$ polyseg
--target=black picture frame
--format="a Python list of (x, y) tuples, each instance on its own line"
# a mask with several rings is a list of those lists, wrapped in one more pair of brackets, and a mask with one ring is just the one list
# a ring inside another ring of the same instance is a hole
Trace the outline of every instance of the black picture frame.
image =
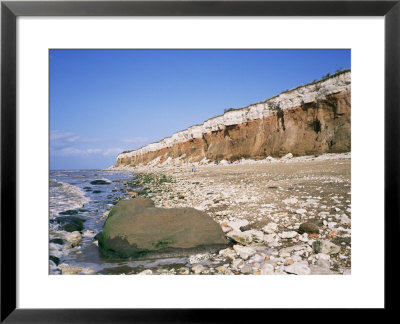
[[(395, 300), (390, 298), (390, 292), (395, 289), (398, 275), (391, 272), (388, 263), (388, 256), (396, 256), (397, 245), (389, 242), (391, 238), (399, 236), (399, 200), (399, 162), (400, 150), (399, 141), (400, 113), (400, 1), (260, 1), (76, 1), (1, 1), (1, 243), (1, 322), (10, 323), (64, 323), (115, 322), (119, 323), (138, 322), (170, 322), (187, 323), (236, 321), (238, 315), (250, 310), (230, 309), (214, 309), (212, 314), (201, 309), (22, 309), (16, 308), (16, 188), (16, 36), (16, 19), (20, 16), (384, 16), (385, 21), (385, 185), (385, 310), (393, 309), (396, 305)], [(263, 311), (252, 309), (252, 317)]]

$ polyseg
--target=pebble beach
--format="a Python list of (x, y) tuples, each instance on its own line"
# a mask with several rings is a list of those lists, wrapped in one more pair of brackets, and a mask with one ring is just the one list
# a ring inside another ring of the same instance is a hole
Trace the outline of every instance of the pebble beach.
[(135, 183), (140, 190), (128, 192), (130, 196), (140, 196), (152, 199), (156, 207), (169, 208), (192, 207), (205, 212), (220, 225), (232, 245), (215, 253), (205, 253), (188, 256), (186, 264), (172, 265), (161, 268), (144, 268), (130, 274), (191, 274), (240, 275), (244, 274), (261, 275), (347, 275), (351, 273), (351, 153), (341, 154), (325, 154), (317, 157), (313, 156), (294, 157), (290, 154), (280, 159), (269, 158), (257, 161), (243, 160), (233, 163), (222, 161), (218, 163), (195, 163), (196, 171), (192, 172), (193, 164), (134, 167), (124, 167), (124, 171), (132, 171), (136, 174)]

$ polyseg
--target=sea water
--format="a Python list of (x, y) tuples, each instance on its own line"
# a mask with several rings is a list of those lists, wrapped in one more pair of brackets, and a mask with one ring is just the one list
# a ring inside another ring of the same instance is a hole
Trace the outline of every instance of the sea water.
[[(177, 258), (154, 260), (112, 260), (103, 257), (98, 248), (97, 242), (94, 238), (96, 234), (100, 233), (106, 220), (107, 212), (120, 200), (130, 199), (128, 192), (139, 188), (130, 188), (127, 182), (136, 176), (132, 172), (122, 171), (81, 170), (50, 171), (49, 188), (50, 197), (49, 202), (49, 274), (61, 274), (58, 265), (63, 264), (89, 269), (91, 274), (133, 274), (149, 268), (158, 268), (174, 264), (186, 263), (187, 259), (175, 259)], [(69, 243), (64, 239), (68, 232), (62, 227), (69, 219), (78, 218), (84, 221), (82, 225), (82, 242), (73, 248), (68, 248)], [(97, 180), (103, 180), (98, 184), (92, 184)]]

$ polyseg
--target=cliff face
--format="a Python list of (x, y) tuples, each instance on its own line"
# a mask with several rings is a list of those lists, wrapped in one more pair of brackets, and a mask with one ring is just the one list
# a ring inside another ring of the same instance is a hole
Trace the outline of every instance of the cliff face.
[(242, 158), (262, 159), (268, 156), (279, 157), (291, 152), (295, 156), (346, 152), (350, 151), (351, 137), (350, 129), (351, 121), (351, 71), (345, 71), (322, 80), (290, 90), (260, 103), (254, 104), (244, 108), (227, 112), (223, 115), (212, 118), (199, 125), (190, 127), (158, 142), (134, 151), (122, 153), (118, 155), (116, 166), (135, 166), (149, 164), (179, 164), (183, 162), (195, 162), (207, 159), (212, 161), (225, 159), (233, 161)]

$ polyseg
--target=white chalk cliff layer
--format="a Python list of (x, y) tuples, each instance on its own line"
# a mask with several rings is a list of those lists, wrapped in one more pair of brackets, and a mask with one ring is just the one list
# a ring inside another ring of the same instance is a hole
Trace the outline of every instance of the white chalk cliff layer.
[[(339, 126), (348, 128), (348, 132), (339, 136), (347, 136), (350, 143), (350, 104), (351, 82), (351, 71), (347, 70), (326, 78), (282, 93), (263, 102), (253, 104), (244, 108), (227, 111), (222, 115), (208, 119), (201, 125), (196, 125), (175, 133), (170, 137), (165, 138), (158, 142), (150, 144), (139, 149), (119, 154), (117, 158), (117, 165), (126, 164), (134, 165), (138, 163), (145, 164), (156, 158), (163, 160), (168, 159), (168, 150), (189, 141), (197, 140), (197, 147), (203, 145), (201, 157), (206, 158), (218, 158), (216, 154), (208, 154), (209, 148), (213, 142), (210, 138), (210, 134), (216, 134), (223, 131), (227, 137), (227, 131), (236, 128), (241, 132), (241, 137), (250, 140), (252, 136), (259, 139), (259, 135), (250, 130), (244, 131), (244, 125), (248, 126), (249, 122), (260, 129), (260, 124), (255, 125), (252, 121), (263, 120), (262, 127), (277, 128), (272, 130), (265, 129), (264, 133), (271, 132), (270, 136), (265, 138), (265, 145), (271, 136), (276, 137), (271, 131), (282, 131), (279, 135), (284, 139), (285, 135), (292, 138), (295, 134), (299, 135), (301, 129), (308, 133), (307, 125), (312, 128), (315, 132), (327, 135), (315, 140), (323, 145), (329, 140), (334, 140)], [(285, 147), (289, 148), (286, 142), (275, 139), (270, 144), (276, 145), (282, 142), (282, 149), (273, 148), (264, 150), (265, 154), (281, 154), (287, 153)], [(258, 157), (263, 156), (262, 152), (259, 149), (243, 153), (247, 158), (252, 151)], [(272, 126), (271, 122), (265, 122), (274, 117), (277, 121), (277, 126)], [(226, 157), (227, 149), (226, 142), (220, 150), (225, 152), (222, 157)], [(350, 144), (345, 144), (342, 149), (333, 150), (333, 152), (345, 151)], [(339, 124), (330, 120), (347, 117)], [(302, 109), (294, 115), (288, 112), (298, 108)], [(317, 149), (317, 153), (331, 152), (327, 149), (322, 148), (321, 152)], [(304, 120), (305, 125), (301, 125), (297, 122), (299, 118)], [(159, 152), (166, 157), (161, 159), (161, 155), (155, 156), (154, 152)], [(240, 152), (236, 152), (231, 156), (240, 157)], [(310, 124), (310, 115), (314, 120)], [(196, 154), (196, 159), (200, 158), (199, 154)], [(200, 145), (198, 140), (205, 142)], [(169, 156), (172, 159), (176, 153)], [(189, 152), (184, 152), (187, 158)], [(149, 156), (145, 159), (138, 157)], [(231, 150), (236, 151), (231, 145)], [(322, 130), (320, 125), (325, 126)], [(302, 140), (309, 140), (308, 137)], [(326, 110), (331, 108), (331, 112)], [(293, 123), (290, 118), (294, 118)]]

